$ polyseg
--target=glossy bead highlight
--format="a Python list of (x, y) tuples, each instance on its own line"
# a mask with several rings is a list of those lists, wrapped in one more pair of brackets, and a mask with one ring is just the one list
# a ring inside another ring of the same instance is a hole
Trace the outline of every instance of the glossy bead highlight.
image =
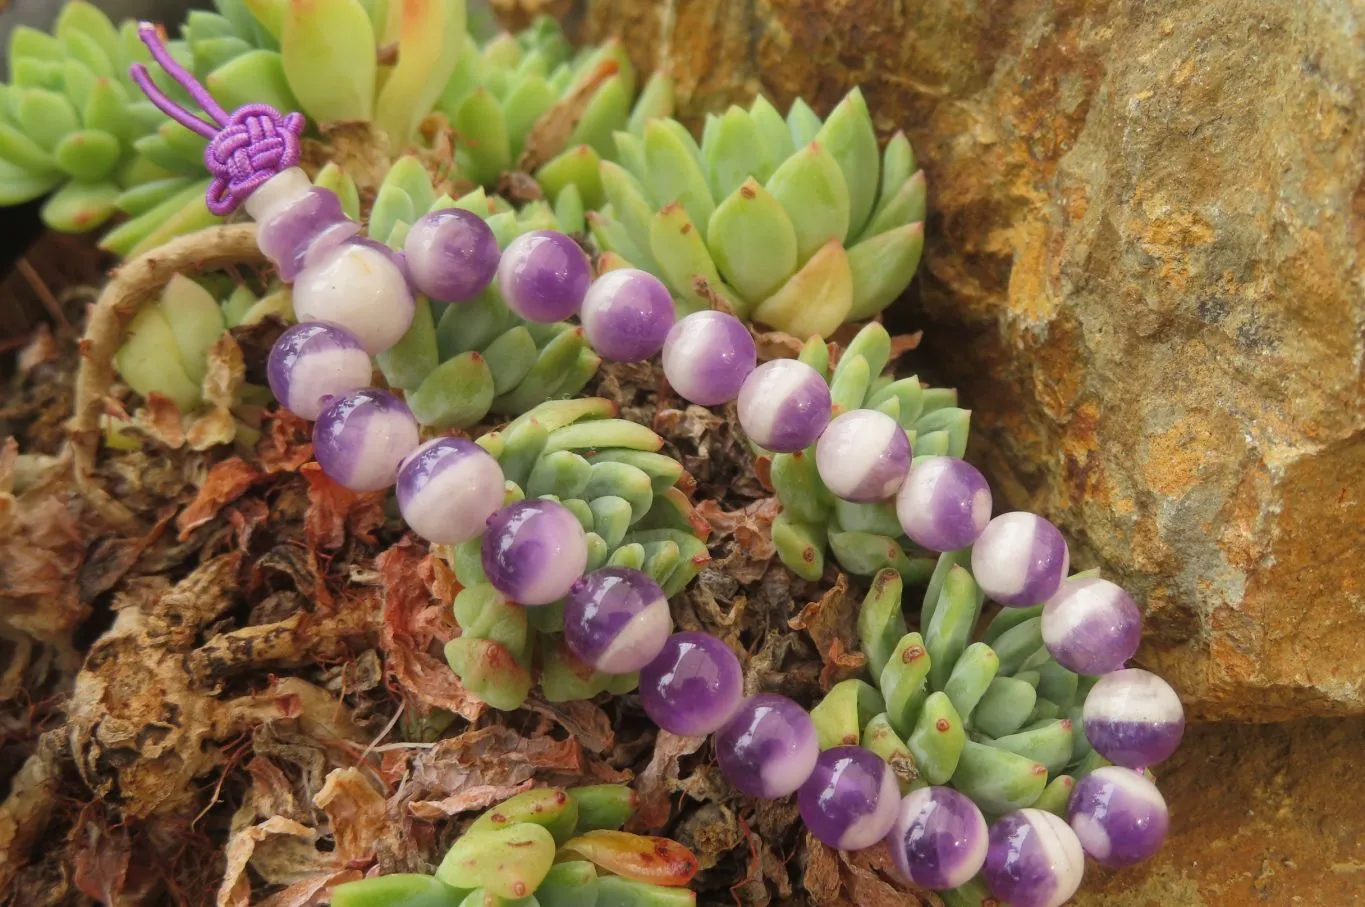
[(419, 443), (419, 431), (417, 423), (407, 406), (393, 394), (380, 389), (366, 388), (332, 400), (321, 412), (314, 426), (313, 439), (315, 456), (324, 473), (347, 489), (360, 492), (381, 490), (394, 484), (400, 464)]
[(1069, 569), (1069, 553), (1065, 540), (1053, 524), (1040, 516), (1025, 512), (1010, 512), (993, 518), (974, 544), (971, 557), (972, 572), (981, 588), (991, 600), (1008, 607), (1025, 607), (1044, 603), (1057, 592)]
[(416, 288), (433, 300), (450, 303), (462, 303), (474, 299), (490, 284), (496, 274), (500, 258), (496, 237), (486, 223), (474, 213), (459, 208), (446, 208), (425, 215), (412, 225), (404, 241), (404, 250), (409, 273)]
[(774, 694), (758, 694), (743, 701), (735, 715), (715, 736), (714, 749), (721, 770), (736, 789), (749, 796), (771, 799), (783, 797), (797, 790), (813, 772), (819, 753), (819, 746), (814, 723), (805, 709), (789, 698)]
[(958, 887), (967, 883), (980, 871), (986, 856), (989, 830), (980, 809), (965, 795), (947, 787), (931, 786), (912, 791), (902, 799), (895, 823), (886, 839), (894, 863), (907, 880), (922, 887), (940, 891)]
[(497, 269), (498, 287), (505, 302), (512, 311), (529, 321), (543, 323), (562, 321), (577, 312), (589, 288), (592, 277), (588, 257), (573, 239), (563, 233), (543, 230), (523, 234), (512, 241), (503, 253)]
[(582, 303), (580, 315), (586, 339), (595, 352), (609, 360), (627, 362), (646, 360), (659, 353), (675, 320), (674, 304), (667, 287), (653, 275), (638, 269), (625, 268), (607, 272), (592, 283)]
[(548, 605), (564, 597), (583, 573), (587, 562), (587, 541), (581, 525), (569, 509), (556, 501), (533, 499), (511, 504), (495, 512), (488, 522), (481, 544), (482, 565), (488, 582), (511, 601), (527, 606)]
[(1175, 691), (1160, 677), (1141, 669), (1126, 669), (1102, 676), (1087, 695), (1082, 712), (1085, 735), (1096, 751), (1114, 764), (1140, 770), (1164, 760), (1177, 749), (1182, 738), (1185, 722), (1183, 708)]
[(741, 426), (751, 441), (765, 449), (781, 453), (791, 453), (804, 449), (817, 441), (831, 419), (831, 396), (827, 382), (819, 372), (796, 359), (779, 359), (765, 363), (753, 371), (743, 383), (738, 399), (738, 416)]
[(1043, 640), (1050, 654), (1064, 667), (1079, 674), (1101, 675), (1122, 669), (1126, 661), (1135, 655), (1141, 640), (1141, 614), (1134, 600), (1118, 585), (1100, 578), (1082, 577), (1066, 581), (1044, 607), (1041, 625)]
[(1063, 819), (1051, 813), (1036, 809), (1024, 809), (1004, 815), (990, 828), (988, 849), (982, 875), (994, 894), (1012, 907), (1061, 907), (1079, 888), (1084, 868), (1084, 854), (1076, 835)]
[(857, 850), (872, 846), (886, 836), (896, 821), (901, 799), (895, 775), (887, 763), (871, 751), (855, 746), (838, 746), (822, 752), (810, 777), (797, 793), (799, 810), (808, 830), (821, 842), (841, 850)]
[(1169, 829), (1169, 814), (1165, 800), (1152, 782), (1134, 770), (1118, 766), (1106, 766), (1095, 770), (1078, 781), (1067, 806), (1068, 819), (1086, 854), (1107, 867), (1122, 868), (1147, 860), (1160, 849)]
[(738, 396), (745, 381), (754, 370), (757, 362), (756, 345), (746, 326), (735, 317), (718, 311), (703, 311), (691, 314), (676, 323), (669, 332), (663, 348), (662, 359), (663, 370), (670, 385), (685, 400), (701, 406), (715, 406), (729, 402)]
[(393, 256), (367, 241), (352, 239), (332, 250), (297, 276), (292, 295), (295, 314), (300, 322), (316, 321), (340, 326), (354, 335), (370, 355), (384, 351), (401, 339), (411, 325), (416, 308), (404, 273)]
[(267, 361), (267, 380), (272, 393), (285, 409), (306, 420), (315, 421), (329, 400), (368, 386), (373, 373), (373, 364), (359, 340), (343, 328), (321, 323), (311, 322), (292, 326), (281, 335), (272, 348)]
[(621, 675), (641, 670), (659, 655), (673, 627), (667, 597), (657, 583), (642, 571), (630, 568), (608, 567), (588, 573), (571, 586), (564, 610), (564, 640), (577, 657), (603, 673)]
[(416, 449), (401, 464), (397, 479), (396, 496), (403, 518), (411, 529), (427, 541), (439, 544), (455, 545), (476, 537), (484, 530), (487, 521), (504, 501), (504, 477), (500, 466), (494, 457), (474, 442), (459, 438), (443, 437), (429, 441)]
[(652, 721), (662, 729), (681, 736), (695, 736), (713, 733), (728, 722), (739, 707), (743, 691), (743, 678), (738, 658), (720, 639), (702, 632), (682, 632), (671, 635), (657, 657), (640, 671), (639, 690), (643, 707)]
[(907, 435), (893, 418), (876, 410), (860, 409), (842, 414), (829, 423), (816, 445), (816, 466), (821, 479), (833, 495), (850, 502), (867, 503), (882, 501), (894, 495), (901, 486), (910, 467), (912, 451)]
[(972, 465), (960, 459), (944, 456), (928, 456), (914, 462), (897, 496), (897, 516), (902, 529), (911, 540), (931, 551), (944, 552), (961, 550), (971, 545), (985, 530), (991, 518), (992, 495), (984, 476)]

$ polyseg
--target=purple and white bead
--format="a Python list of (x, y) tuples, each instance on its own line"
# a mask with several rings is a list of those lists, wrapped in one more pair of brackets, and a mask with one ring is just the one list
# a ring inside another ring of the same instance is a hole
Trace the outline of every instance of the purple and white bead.
[(904, 533), (915, 543), (931, 551), (942, 552), (956, 551), (967, 548), (984, 532), (991, 518), (992, 495), (985, 478), (974, 466), (960, 459), (946, 456), (928, 456), (913, 463), (897, 496), (897, 515)]
[(648, 360), (660, 351), (675, 320), (674, 304), (668, 289), (656, 277), (642, 270), (626, 268), (607, 272), (592, 283), (581, 305), (580, 318), (586, 338), (594, 351), (608, 360), (630, 362)]
[(861, 409), (842, 414), (829, 423), (816, 445), (816, 466), (821, 479), (835, 496), (847, 501), (865, 503), (882, 501), (894, 495), (901, 486), (910, 467), (912, 451), (907, 434), (894, 419), (880, 411)]
[(976, 581), (989, 598), (1006, 607), (1026, 607), (1045, 602), (1058, 591), (1069, 570), (1069, 552), (1063, 536), (1053, 524), (1036, 514), (1015, 511), (1001, 515), (991, 520), (974, 544), (971, 557), (972, 572)]
[(397, 477), (396, 496), (402, 516), (410, 528), (427, 541), (439, 544), (455, 545), (476, 537), (483, 531), (488, 520), (504, 501), (504, 476), (496, 459), (476, 443), (461, 438), (441, 437), (427, 442), (412, 452), (401, 464)]
[(1081, 883), (1084, 867), (1084, 856), (1078, 837), (1062, 818), (1043, 810), (1023, 809), (1005, 815), (991, 827), (983, 877), (996, 897), (1013, 907), (1059, 907), (1072, 897)]
[(550, 605), (567, 595), (586, 567), (588, 553), (585, 534), (580, 523), (570, 510), (554, 500), (534, 499), (513, 503), (496, 511), (488, 520), (481, 544), (482, 565), (488, 582), (510, 600), (525, 606)]
[(768, 450), (781, 453), (791, 453), (804, 449), (817, 441), (831, 420), (831, 395), (827, 382), (821, 374), (807, 364), (795, 359), (779, 359), (765, 363), (752, 372), (743, 383), (738, 399), (738, 419), (751, 441)]
[(371, 359), (357, 338), (343, 329), (323, 323), (310, 322), (292, 326), (281, 335), (272, 348), (267, 361), (267, 379), (271, 391), (284, 408), (304, 419), (315, 421), (330, 398), (339, 397), (369, 385), (373, 370)]
[(405, 239), (404, 250), (410, 277), (419, 291), (434, 300), (450, 303), (462, 303), (474, 299), (491, 283), (497, 271), (500, 255), (496, 238), (486, 223), (474, 213), (459, 208), (448, 208), (429, 213), (413, 224)]
[(511, 310), (528, 321), (543, 323), (562, 321), (578, 311), (592, 280), (591, 267), (588, 257), (574, 240), (563, 233), (541, 230), (523, 234), (512, 241), (502, 255), (497, 270), (498, 287), (504, 300)]
[(784, 696), (764, 693), (753, 696), (742, 702), (737, 713), (715, 736), (714, 749), (719, 766), (734, 787), (745, 795), (768, 799), (784, 797), (800, 788), (812, 774), (820, 752), (815, 726), (808, 712), (796, 702)]
[(251, 193), (243, 205), (258, 225), (257, 244), (261, 251), (277, 268), (281, 280), (291, 282), (308, 266), (333, 249), (360, 232), (362, 226), (345, 215), (339, 198), (331, 190), (313, 185), (302, 170), (296, 167), (280, 172)]
[(669, 331), (662, 351), (662, 366), (669, 385), (684, 399), (701, 406), (712, 406), (727, 403), (738, 396), (745, 381), (755, 369), (757, 361), (756, 345), (747, 327), (733, 315), (709, 310), (694, 313), (678, 321)]
[(602, 673), (619, 675), (640, 671), (659, 655), (672, 630), (672, 620), (667, 598), (659, 585), (643, 571), (629, 568), (607, 567), (592, 572), (573, 582), (564, 607), (564, 641), (577, 657)]
[(419, 443), (419, 426), (406, 404), (393, 394), (376, 388), (366, 388), (334, 399), (320, 413), (313, 429), (314, 454), (323, 472), (339, 484), (356, 492), (376, 491), (394, 485), (400, 464)]
[(912, 791), (902, 799), (895, 823), (886, 839), (894, 863), (907, 880), (919, 886), (938, 891), (960, 887), (975, 877), (985, 861), (988, 841), (988, 828), (982, 812), (968, 796), (950, 788), (933, 785)]
[(295, 315), (299, 322), (324, 322), (345, 328), (359, 340), (369, 354), (374, 355), (391, 347), (406, 333), (414, 317), (415, 303), (405, 274), (392, 253), (375, 243), (354, 237), (332, 249), (301, 272), (294, 283), (292, 296)]
[(821, 752), (810, 777), (798, 792), (798, 807), (807, 829), (820, 841), (836, 849), (852, 851), (869, 847), (886, 837), (897, 819), (901, 800), (898, 784), (890, 765), (869, 750), (854, 746), (839, 746)]
[(1041, 630), (1045, 646), (1060, 665), (1079, 674), (1101, 675), (1120, 670), (1136, 652), (1141, 640), (1141, 614), (1134, 600), (1120, 586), (1101, 578), (1085, 577), (1065, 581), (1058, 592), (1047, 602), (1042, 613)]
[(639, 690), (644, 711), (660, 729), (682, 736), (698, 736), (713, 733), (725, 725), (737, 712), (743, 693), (743, 679), (740, 664), (734, 652), (716, 637), (700, 632), (680, 632), (669, 637), (657, 657), (640, 671)]
[(1134, 865), (1152, 857), (1162, 846), (1169, 828), (1169, 814), (1165, 800), (1154, 784), (1140, 773), (1120, 766), (1107, 766), (1095, 770), (1078, 781), (1068, 805), (1068, 819), (1085, 853), (1103, 865), (1118, 868)]
[(1166, 759), (1177, 749), (1182, 738), (1185, 722), (1183, 708), (1175, 691), (1160, 677), (1142, 669), (1125, 669), (1102, 676), (1087, 695), (1082, 711), (1084, 733), (1094, 749), (1114, 764), (1140, 770)]

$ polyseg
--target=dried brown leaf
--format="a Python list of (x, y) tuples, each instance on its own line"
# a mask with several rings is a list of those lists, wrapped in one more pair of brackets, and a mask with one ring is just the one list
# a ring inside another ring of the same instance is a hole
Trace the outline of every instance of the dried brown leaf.
[(343, 869), (338, 871), (320, 875), (298, 882), (260, 902), (256, 907), (309, 907), (323, 902), (320, 897), (339, 885), (365, 878), (360, 871), (353, 869)]
[(238, 402), (238, 395), (244, 380), (245, 369), (242, 350), (231, 333), (222, 333), (209, 351), (207, 358), (207, 369), (202, 387), (204, 399), (211, 405), (222, 410), (228, 410)]
[(639, 803), (638, 809), (627, 826), (627, 830), (646, 831), (662, 828), (668, 819), (670, 811), (670, 799), (677, 787), (681, 759), (696, 752), (706, 740), (705, 736), (682, 737), (660, 729), (656, 737), (653, 754), (647, 767), (639, 776), (636, 786)]
[(180, 541), (186, 541), (195, 529), (211, 521), (225, 505), (239, 498), (262, 476), (257, 468), (237, 456), (215, 464), (210, 470), (193, 501), (182, 511), (176, 521)]
[(33, 336), (16, 357), (16, 372), (20, 378), (26, 377), (33, 369), (42, 364), (57, 361), (60, 357), (60, 349), (47, 322), (39, 322)]
[(806, 631), (814, 642), (824, 665), (821, 679), (825, 689), (838, 680), (855, 675), (865, 664), (865, 657), (858, 652), (857, 619), (860, 601), (849, 591), (848, 578), (840, 572), (834, 585), (818, 601), (807, 604), (800, 614), (789, 622), (792, 629)]
[(350, 767), (333, 770), (327, 777), (323, 787), (313, 798), (313, 804), (324, 810), (329, 818), (338, 860), (347, 865), (362, 865), (372, 862), (381, 838), (394, 832), (389, 824), (385, 798), (357, 768)]
[(463, 812), (467, 807), (465, 793), (479, 787), (507, 789), (523, 784), (534, 777), (549, 783), (578, 783), (584, 770), (581, 747), (574, 739), (556, 740), (548, 736), (525, 738), (504, 725), (491, 725), (442, 740), (413, 759), (407, 779), (396, 797), (397, 802), (407, 804), (412, 814), (420, 818), (434, 818)]
[(267, 416), (268, 427), (257, 447), (257, 452), (262, 466), (267, 473), (293, 472), (312, 459), (311, 424), (286, 410), (280, 409)]
[(618, 71), (619, 65), (615, 59), (605, 59), (590, 72), (569, 95), (561, 99), (538, 119), (525, 140), (523, 153), (517, 163), (517, 169), (532, 174), (542, 165), (562, 152), (599, 87)]
[(806, 860), (803, 875), (803, 888), (810, 895), (812, 902), (820, 907), (832, 907), (841, 903), (840, 896), (842, 885), (838, 856), (836, 851), (814, 838), (809, 832), (804, 832)]
[(132, 852), (127, 830), (107, 828), (103, 822), (91, 819), (73, 831), (75, 855), (75, 883), (81, 891), (101, 904), (118, 904), (124, 900), (124, 888), (127, 882)]
[(186, 429), (181, 412), (173, 401), (161, 394), (153, 392), (146, 398), (144, 407), (138, 409), (133, 415), (133, 427), (161, 445), (174, 450), (183, 447), (186, 439)]
[(311, 550), (337, 550), (344, 544), (348, 528), (363, 541), (372, 542), (367, 534), (383, 522), (383, 507), (384, 492), (359, 493), (348, 490), (328, 477), (316, 462), (309, 462), (298, 470), (307, 478), (309, 507), (305, 519), (305, 536)]
[(174, 511), (170, 510), (155, 524), (149, 532), (139, 537), (108, 536), (100, 538), (92, 544), (89, 554), (80, 567), (77, 579), (78, 594), (82, 603), (89, 604), (99, 595), (111, 589), (131, 569), (147, 548), (161, 538), (174, 515)]
[(66, 750), (66, 732), (60, 728), (45, 732), (38, 740), (35, 750), (9, 782), (9, 793), (0, 806), (0, 891), (8, 891), (16, 870), (27, 863), (28, 852), (44, 831), (55, 805), (55, 796), (60, 784), (60, 761)]
[(455, 794), (438, 801), (418, 801), (411, 804), (410, 811), (417, 818), (432, 821), (471, 811), (483, 810), (510, 797), (532, 788), (535, 783), (531, 778), (517, 784), (499, 785), (478, 785), (462, 790)]
[(301, 839), (311, 844), (317, 837), (316, 831), (296, 821), (279, 816), (274, 816), (258, 824), (250, 826), (233, 833), (226, 846), (225, 855), (227, 867), (218, 891), (216, 902), (217, 907), (249, 907), (251, 896), (251, 882), (246, 870), (258, 847), (271, 836), (289, 836)]
[(569, 732), (587, 751), (599, 755), (610, 751), (614, 745), (614, 734), (610, 719), (600, 707), (588, 700), (579, 700), (557, 703), (546, 702), (534, 694), (525, 704), (524, 708), (546, 716)]
[(185, 440), (191, 450), (205, 451), (217, 446), (229, 444), (236, 439), (238, 428), (238, 423), (229, 410), (222, 408), (215, 408), (195, 418), (186, 432)]

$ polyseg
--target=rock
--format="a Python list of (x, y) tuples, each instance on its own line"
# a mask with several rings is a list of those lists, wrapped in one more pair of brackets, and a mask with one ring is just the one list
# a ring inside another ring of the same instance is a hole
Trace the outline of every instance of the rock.
[(690, 121), (761, 89), (783, 106), (799, 93), (824, 113), (851, 87), (862, 84), (882, 134), (905, 128), (928, 174), (931, 209), (913, 319), (927, 322), (926, 342), (974, 412), (973, 457), (984, 464), (1003, 504), (1043, 512), (1064, 528), (1079, 566), (1097, 565), (1147, 603), (1148, 634), (1138, 660), (1173, 681), (1195, 717), (1256, 721), (1365, 711), (1365, 362), (1365, 46), (1357, 39), (1365, 11), (1353, 0), (994, 0), (885, 3), (878, 0), (675, 0), (590, 0), (583, 22), (587, 35), (623, 34), (640, 67), (672, 66), (682, 115)]

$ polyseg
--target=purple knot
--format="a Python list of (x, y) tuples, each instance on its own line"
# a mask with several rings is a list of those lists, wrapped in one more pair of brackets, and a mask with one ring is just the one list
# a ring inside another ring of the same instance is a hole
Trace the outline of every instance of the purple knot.
[(240, 107), (209, 143), (204, 154), (205, 164), (213, 178), (206, 196), (207, 207), (213, 214), (222, 216), (231, 212), (257, 188), (279, 173), (297, 164), (300, 157), (300, 136), (305, 122), (303, 116), (295, 112), (285, 116), (271, 106), (257, 103)]

